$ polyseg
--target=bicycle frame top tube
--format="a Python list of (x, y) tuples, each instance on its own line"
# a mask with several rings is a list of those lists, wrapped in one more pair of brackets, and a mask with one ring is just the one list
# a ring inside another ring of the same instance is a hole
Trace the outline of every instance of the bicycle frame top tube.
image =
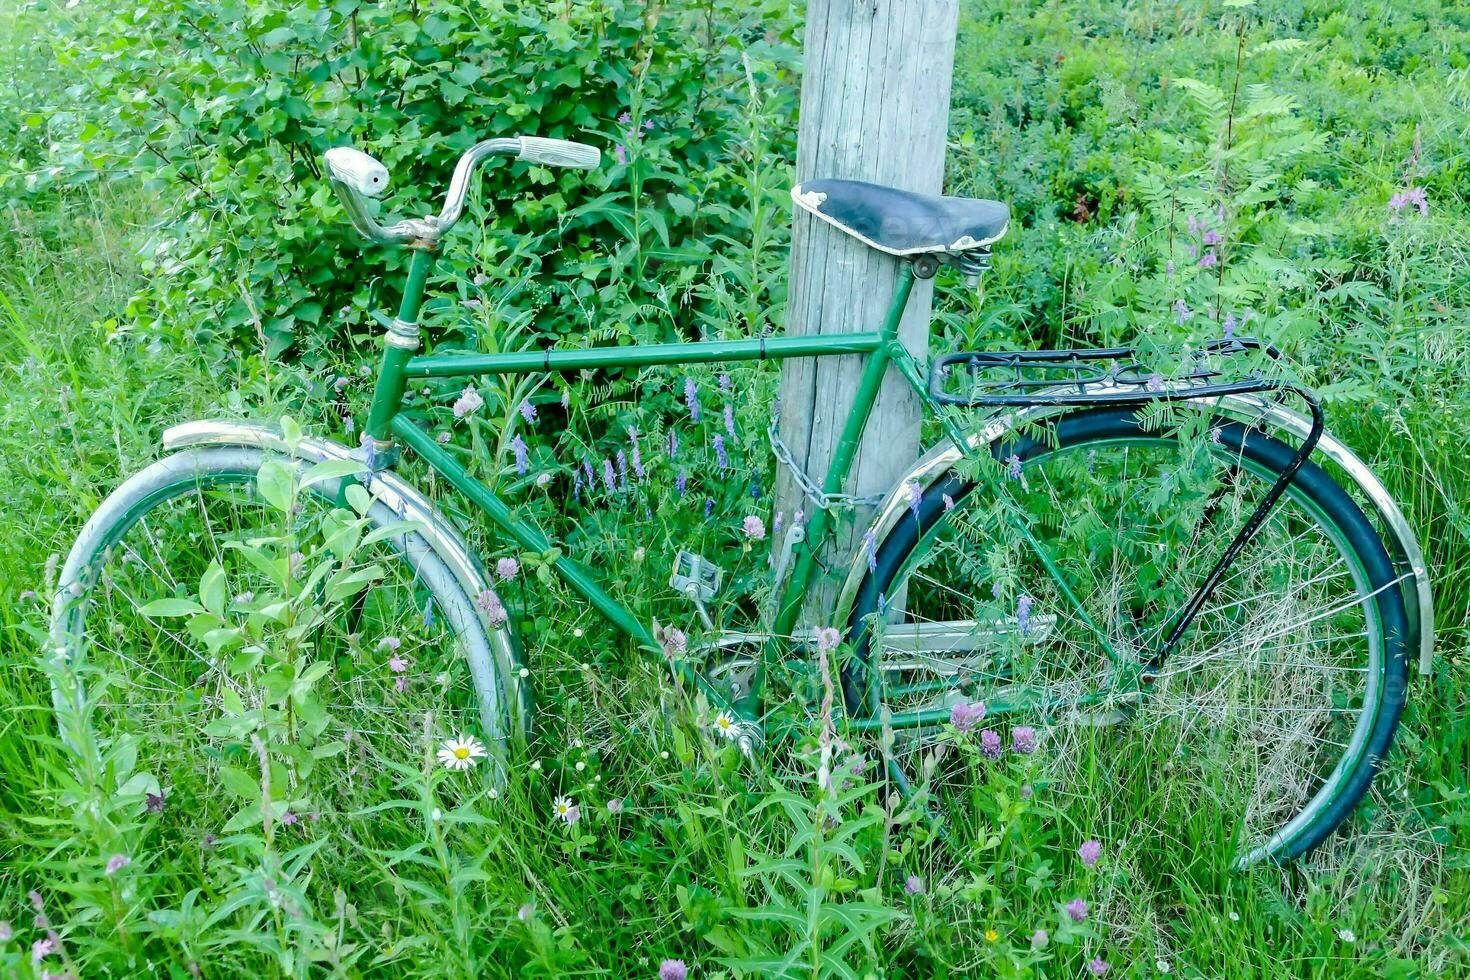
[[(824, 480), (825, 493), (841, 491), (889, 365), (894, 362), (927, 405), (930, 400), (916, 366), (896, 336), (916, 276), (910, 264), (901, 267), (894, 295), (882, 325), (875, 331), (562, 350), (520, 351), (495, 354), (434, 354), (416, 356), (423, 335), (418, 320), (435, 255), (429, 248), (413, 252), (397, 316), (389, 326), (365, 430), (377, 452), (387, 452), (399, 440), (479, 508), (508, 537), (526, 550), (545, 552), (553, 547), (550, 538), (533, 524), (517, 517), (509, 506), (400, 411), (409, 378), (449, 377), (546, 372), (848, 355), (866, 356), (865, 368)], [(808, 524), (806, 539), (793, 550), (793, 569), (782, 595), (774, 625), (775, 635), (789, 634), (797, 621), (818, 554), (831, 530), (830, 516), (819, 508)], [(563, 554), (554, 564), (559, 576), (620, 630), (652, 652), (661, 649), (647, 626), (601, 587), (595, 573)], [(695, 672), (676, 662), (676, 675), (703, 690), (720, 708), (732, 707)], [(762, 670), (758, 668), (757, 679), (740, 713), (751, 718), (757, 712)]]

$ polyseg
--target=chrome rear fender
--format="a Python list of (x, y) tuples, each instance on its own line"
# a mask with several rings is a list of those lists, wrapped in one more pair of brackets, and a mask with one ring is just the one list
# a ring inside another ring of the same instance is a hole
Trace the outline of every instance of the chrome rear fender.
[[(1411, 630), (1410, 649), (1417, 647), (1419, 674), (1431, 673), (1434, 642), (1433, 601), (1427, 565), (1413, 529), (1380, 480), (1352, 450), (1329, 433), (1324, 433), (1314, 452), (1339, 465), (1371, 504), (1390, 543), (1390, 555), (1399, 573)], [(940, 482), (967, 453), (946, 439), (922, 457), (897, 483), (880, 505), (869, 529), (879, 542), (909, 510), (907, 485), (915, 481), (925, 490)], [(1251, 394), (1192, 401), (1202, 409), (1249, 425), (1262, 424), (1300, 440), (1305, 438), (1311, 426), (1311, 418), (1261, 395)], [(975, 452), (1025, 425), (1063, 414), (1076, 409), (1052, 406), (1040, 406), (993, 414), (968, 440), (968, 452)], [(848, 622), (867, 570), (866, 557), (860, 554), (854, 560), (838, 598), (835, 622)]]

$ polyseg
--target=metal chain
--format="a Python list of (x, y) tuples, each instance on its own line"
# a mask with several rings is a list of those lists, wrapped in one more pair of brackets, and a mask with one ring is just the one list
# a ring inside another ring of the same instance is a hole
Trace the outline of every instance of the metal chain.
[(766, 429), (771, 448), (778, 461), (789, 469), (794, 479), (804, 494), (814, 505), (823, 510), (830, 510), (834, 508), (855, 508), (861, 506), (877, 506), (886, 499), (886, 494), (861, 496), (839, 493), (825, 493), (795, 460), (789, 449), (778, 435), (776, 425), (772, 424)]

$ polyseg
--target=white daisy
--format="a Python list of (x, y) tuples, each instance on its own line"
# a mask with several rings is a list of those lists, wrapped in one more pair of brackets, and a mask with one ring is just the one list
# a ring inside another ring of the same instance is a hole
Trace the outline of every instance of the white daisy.
[(478, 758), (484, 757), (487, 753), (483, 744), (475, 737), (462, 735), (458, 738), (445, 740), (437, 754), (438, 761), (448, 769), (458, 771), (470, 768)]
[(570, 825), (576, 823), (580, 816), (580, 808), (568, 797), (562, 796), (555, 799), (553, 809), (555, 817)]
[(733, 740), (738, 735), (738, 724), (728, 711), (723, 711), (714, 720), (714, 730), (729, 740)]

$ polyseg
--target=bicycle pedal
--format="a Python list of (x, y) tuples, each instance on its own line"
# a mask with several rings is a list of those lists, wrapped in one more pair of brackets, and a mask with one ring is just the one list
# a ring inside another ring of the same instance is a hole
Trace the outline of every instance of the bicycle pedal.
[(675, 557), (669, 584), (676, 591), (697, 603), (708, 603), (718, 592), (723, 581), (724, 570), (696, 553), (680, 550)]

